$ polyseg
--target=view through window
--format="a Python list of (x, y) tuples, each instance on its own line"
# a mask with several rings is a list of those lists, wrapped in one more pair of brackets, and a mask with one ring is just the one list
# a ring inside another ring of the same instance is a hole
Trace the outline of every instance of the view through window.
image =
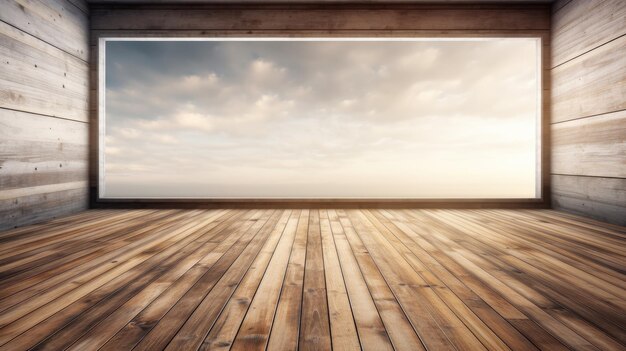
[(540, 197), (540, 39), (532, 38), (438, 39), (410, 38), (305, 38), (119, 39), (101, 39), (101, 88), (99, 197), (106, 198), (294, 198), (511, 199)]

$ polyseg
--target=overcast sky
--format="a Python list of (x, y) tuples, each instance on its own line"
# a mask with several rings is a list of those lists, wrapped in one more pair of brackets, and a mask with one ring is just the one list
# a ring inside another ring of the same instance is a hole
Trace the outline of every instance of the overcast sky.
[(382, 41), (108, 41), (106, 45), (106, 80), (105, 197), (297, 197), (415, 198), (535, 198), (538, 91), (538, 42), (532, 39)]

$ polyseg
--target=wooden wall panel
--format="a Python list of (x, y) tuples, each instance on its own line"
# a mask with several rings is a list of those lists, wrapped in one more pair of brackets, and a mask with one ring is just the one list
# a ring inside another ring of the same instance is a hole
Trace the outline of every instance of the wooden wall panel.
[(552, 9), (552, 13), (554, 13), (558, 11), (567, 4), (573, 0), (556, 0), (553, 2)]
[(626, 18), (626, 2), (619, 0), (572, 0), (558, 2), (553, 6), (552, 97), (552, 202), (554, 208), (586, 215), (593, 218), (626, 226)]
[(1, 229), (6, 229), (35, 223), (44, 221), (61, 216), (81, 211), (86, 209), (88, 205), (88, 190), (85, 186), (81, 188), (49, 192), (47, 191), (21, 196), (16, 198), (4, 199), (0, 196), (0, 215), (2, 219), (2, 225)]
[(88, 157), (88, 125), (84, 123), (5, 109), (0, 109), (0, 187), (3, 193), (18, 188), (26, 188), (44, 185), (72, 182), (85, 181), (87, 176)]
[(553, 201), (556, 207), (580, 214), (592, 217), (604, 221), (626, 226), (626, 179), (622, 178), (589, 177), (579, 176), (574, 176), (552, 175)]
[(87, 6), (83, 0), (55, 0), (51, 1), (21, 0), (1, 0), (0, 5), (0, 133), (0, 230), (17, 226), (29, 224), (86, 209), (88, 205), (88, 130), (88, 99), (89, 93), (87, 29)]
[(66, 0), (1, 0), (0, 20), (53, 46), (86, 61), (88, 57), (88, 18), (84, 10), (84, 6), (76, 6), (75, 3), (82, 3), (82, 1), (71, 2)]
[(552, 172), (556, 174), (565, 174), (607, 177), (617, 177), (626, 178), (626, 110), (617, 112), (575, 120), (565, 123), (554, 124), (552, 130)]
[(622, 110), (626, 108), (626, 67), (624, 63), (626, 55), (626, 36), (622, 36), (576, 58), (552, 69), (552, 110), (553, 122), (559, 122)]
[(3, 22), (0, 22), (0, 61), (2, 65), (2, 73), (0, 77), (0, 106), (7, 108), (86, 122), (88, 115), (88, 83), (85, 77), (88, 71), (87, 62), (68, 54), (30, 35)]
[(554, 18), (552, 25), (554, 33), (552, 63), (557, 66), (606, 43), (614, 38), (626, 34), (626, 1), (620, 0), (592, 1), (586, 0), (571, 0)]
[(89, 5), (87, 2), (87, 0), (68, 0), (69, 2), (78, 8), (82, 11), (88, 14), (89, 12)]

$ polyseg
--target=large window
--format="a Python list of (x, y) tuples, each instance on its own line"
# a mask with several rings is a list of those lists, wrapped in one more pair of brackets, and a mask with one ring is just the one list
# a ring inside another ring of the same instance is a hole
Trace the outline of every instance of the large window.
[(214, 39), (101, 39), (100, 151), (99, 190), (100, 198), (270, 198), (509, 199), (540, 198), (540, 39), (530, 38), (433, 39), (397, 38), (218, 38)]

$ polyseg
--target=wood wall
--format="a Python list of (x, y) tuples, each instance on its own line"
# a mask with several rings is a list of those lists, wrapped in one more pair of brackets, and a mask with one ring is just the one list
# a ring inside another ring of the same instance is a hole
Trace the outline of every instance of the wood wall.
[[(92, 64), (91, 97), (92, 139), (97, 139), (98, 55), (98, 37), (164, 37), (267, 36), (404, 36), (427, 37), (499, 37), (503, 36), (520, 37), (542, 37), (544, 70), (543, 74), (544, 146), (549, 144), (549, 113), (550, 5), (508, 4), (484, 4), (480, 5), (458, 4), (387, 4), (362, 2), (358, 4), (281, 5), (189, 5), (185, 6), (165, 5), (118, 5), (96, 4), (91, 6), (91, 36)], [(546, 207), (550, 205), (549, 151), (546, 147), (542, 157), (543, 169), (543, 201), (517, 201), (448, 203), (403, 202), (400, 206), (421, 207), (427, 206), (448, 207)], [(94, 142), (92, 150), (91, 182), (93, 193), (97, 193), (97, 148)], [(294, 207), (293, 203), (272, 202), (265, 205), (273, 207), (284, 205)], [(233, 207), (233, 202), (221, 205)], [(120, 205), (109, 202), (104, 206)], [(254, 206), (264, 205), (256, 200)], [(384, 206), (393, 205), (387, 202)]]
[(552, 177), (552, 202), (554, 208), (581, 214), (604, 221), (626, 225), (626, 0), (566, 0), (555, 3), (553, 7), (552, 46)]
[(88, 96), (89, 91), (88, 72), (88, 6), (81, 0), (0, 0), (0, 230), (45, 220), (86, 209), (88, 205)]

